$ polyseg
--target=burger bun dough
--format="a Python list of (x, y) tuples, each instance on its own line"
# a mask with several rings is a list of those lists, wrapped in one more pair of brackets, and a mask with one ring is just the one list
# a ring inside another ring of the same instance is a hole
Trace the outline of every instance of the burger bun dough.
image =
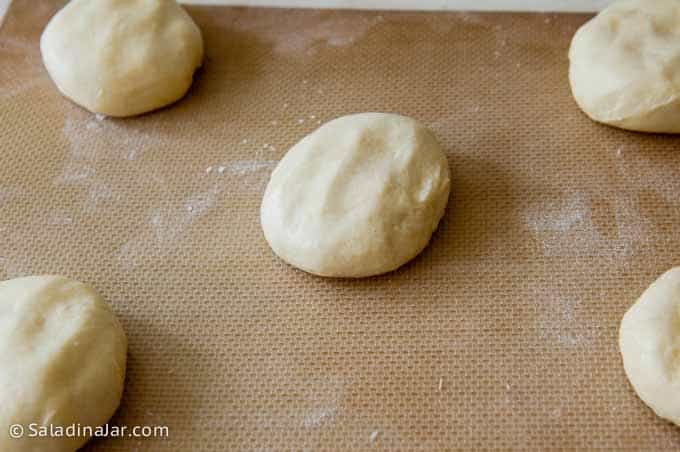
[(338, 118), (322, 126), (291, 148), (273, 172), (261, 204), (261, 222), (266, 240), (277, 255), (290, 264), (313, 274), (332, 277), (362, 277), (384, 273), (396, 269), (416, 256), (426, 246), (443, 215), (449, 197), (450, 181), (447, 160), (434, 135), (416, 120), (395, 114), (363, 113)]
[(620, 326), (619, 343), (626, 375), (638, 395), (657, 415), (680, 426), (680, 266), (664, 274), (648, 288), (624, 316)]
[(173, 0), (72, 0), (52, 18), (43, 32), (40, 43), (43, 60), (49, 74), (60, 91), (74, 102), (95, 113), (108, 116), (122, 117), (136, 115), (163, 107), (183, 97), (192, 83), (194, 71), (201, 65), (203, 57), (203, 43), (200, 30), (186, 12)]
[(579, 29), (573, 38), (569, 54), (570, 63), (569, 76), (573, 95), (580, 108), (593, 120), (625, 129), (647, 132), (680, 133), (680, 2), (676, 0), (627, 0), (614, 3)]
[[(36, 423), (38, 427), (81, 425), (95, 429), (108, 421), (120, 403), (125, 377), (127, 342), (124, 331), (112, 310), (91, 287), (59, 276), (32, 276), (0, 282), (0, 451), (25, 452), (74, 452), (90, 438), (61, 436), (45, 437), (29, 437), (29, 426)], [(10, 438), (10, 427), (17, 423), (24, 428), (23, 438)]]

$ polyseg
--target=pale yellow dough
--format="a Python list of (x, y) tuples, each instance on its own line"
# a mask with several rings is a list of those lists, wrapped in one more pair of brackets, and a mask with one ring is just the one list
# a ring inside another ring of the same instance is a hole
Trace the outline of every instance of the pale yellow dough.
[[(89, 437), (71, 438), (62, 437), (30, 438), (32, 424), (45, 427), (49, 425), (66, 427), (73, 424), (96, 427), (106, 423), (117, 408), (121, 399), (125, 376), (127, 341), (124, 331), (112, 310), (91, 287), (59, 276), (34, 276), (0, 282), (0, 452), (73, 452), (83, 445)], [(16, 423), (24, 428), (24, 438), (11, 438), (9, 430)]]
[(120, 117), (136, 115), (163, 107), (181, 98), (190, 87), (195, 70), (201, 65), (203, 57), (203, 43), (200, 30), (186, 12), (173, 0), (72, 0), (52, 18), (43, 32), (40, 43), (44, 63), (51, 77), (61, 92), (76, 103), (97, 114)]
[(664, 274), (648, 288), (624, 316), (620, 326), (619, 343), (626, 375), (638, 395), (657, 415), (674, 423), (680, 425), (680, 266)]
[(569, 75), (573, 96), (582, 110), (595, 121), (630, 130), (649, 132), (680, 133), (680, 2), (676, 0), (627, 0), (614, 3), (579, 29), (573, 39), (569, 53), (570, 65)]
[(443, 214), (448, 201), (450, 187), (449, 170), (446, 158), (434, 135), (417, 121), (400, 115), (379, 113), (366, 113), (342, 117), (327, 123), (292, 147), (274, 170), (265, 192), (261, 207), (261, 223), (267, 241), (276, 254), (289, 263), (307, 272), (330, 277), (362, 277), (384, 273), (395, 269), (412, 259), (427, 245)]

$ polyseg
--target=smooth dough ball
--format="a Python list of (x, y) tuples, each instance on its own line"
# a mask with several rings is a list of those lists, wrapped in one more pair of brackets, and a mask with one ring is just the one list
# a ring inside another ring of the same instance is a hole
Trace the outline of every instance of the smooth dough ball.
[(664, 274), (648, 288), (624, 316), (620, 326), (619, 343), (627, 376), (638, 395), (657, 415), (674, 423), (680, 425), (680, 266)]
[(396, 269), (413, 258), (425, 247), (443, 215), (449, 197), (450, 181), (447, 160), (434, 135), (413, 119), (393, 114), (365, 113), (341, 117), (324, 125), (291, 148), (273, 172), (261, 204), (261, 222), (266, 239), (276, 254), (292, 265), (313, 274), (332, 277), (362, 277), (384, 273)]
[(578, 30), (573, 39), (570, 50), (570, 79), (573, 96), (580, 107), (593, 120), (618, 127), (637, 131), (667, 133), (680, 133), (680, 3), (676, 0), (630, 0), (614, 3)]
[[(34, 276), (0, 282), (0, 450), (18, 452), (74, 452), (87, 441), (88, 437), (29, 437), (31, 424), (38, 428), (51, 425), (65, 428), (73, 424), (95, 428), (106, 423), (117, 408), (121, 399), (125, 376), (127, 341), (124, 331), (111, 309), (93, 289), (81, 283), (57, 276)], [(18, 424), (24, 427), (24, 438), (12, 439), (9, 434), (10, 425)]]
[(200, 30), (186, 12), (173, 0), (72, 0), (51, 19), (42, 35), (40, 44), (44, 63), (53, 81), (64, 95), (90, 111), (103, 115), (120, 117), (136, 115), (163, 107), (183, 97), (191, 85), (195, 70), (201, 65), (203, 57), (203, 43)]

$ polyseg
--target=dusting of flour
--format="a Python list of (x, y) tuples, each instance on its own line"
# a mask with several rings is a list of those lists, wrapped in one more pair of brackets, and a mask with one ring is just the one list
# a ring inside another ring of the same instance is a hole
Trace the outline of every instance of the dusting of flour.
[(650, 233), (649, 226), (639, 213), (633, 197), (624, 192), (616, 193), (607, 201), (611, 203), (611, 212), (600, 212), (600, 215), (608, 215), (607, 222), (614, 221), (615, 229), (612, 236), (605, 235), (596, 223), (593, 197), (589, 193), (574, 190), (566, 192), (558, 199), (538, 199), (522, 212), (525, 225), (540, 245), (545, 256), (554, 257), (573, 257), (594, 255), (616, 259), (630, 256)]
[(200, 217), (208, 212), (214, 205), (217, 198), (224, 189), (223, 185), (216, 183), (206, 191), (191, 195), (177, 203), (169, 201), (164, 202), (162, 206), (156, 208), (151, 212), (147, 227), (121, 247), (118, 253), (118, 258), (121, 264), (128, 270), (142, 265), (146, 261), (155, 259), (166, 255), (180, 244), (189, 226)]
[(280, 21), (275, 15), (261, 15), (254, 11), (249, 14), (245, 14), (233, 25), (240, 31), (252, 33), (272, 43), (276, 52), (291, 54), (302, 52), (313, 52), (314, 47), (320, 43), (335, 47), (342, 47), (350, 45), (356, 42), (366, 34), (375, 25), (382, 23), (384, 19), (382, 15), (376, 15), (369, 17), (365, 15), (354, 17), (341, 16), (332, 18), (321, 12), (316, 14), (302, 13), (298, 15), (289, 14), (285, 23)]
[(533, 297), (538, 310), (536, 318), (535, 328), (542, 339), (557, 346), (568, 349), (588, 347), (597, 339), (598, 331), (589, 324), (587, 320), (577, 318), (577, 311), (580, 301), (567, 291), (561, 290), (556, 281), (539, 281), (529, 287), (529, 296)]
[(260, 160), (239, 160), (228, 164), (227, 168), (230, 174), (234, 175), (241, 176), (257, 172), (263, 170), (268, 169), (270, 170), (274, 168), (278, 162), (273, 160), (268, 160), (264, 161)]

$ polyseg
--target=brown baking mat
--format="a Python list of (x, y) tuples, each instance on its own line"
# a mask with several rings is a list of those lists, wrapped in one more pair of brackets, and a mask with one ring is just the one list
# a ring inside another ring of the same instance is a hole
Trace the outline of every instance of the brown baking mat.
[[(205, 67), (185, 100), (161, 111), (127, 120), (98, 119), (60, 96), (42, 68), (38, 46), (40, 31), (61, 2), (14, 0), (0, 34), (0, 280), (30, 274), (58, 273), (91, 283), (106, 296), (122, 319), (130, 340), (128, 379), (122, 407), (112, 421), (116, 425), (168, 425), (170, 439), (99, 439), (86, 448), (99, 451), (374, 450), (541, 450), (564, 449), (667, 450), (680, 447), (680, 431), (659, 419), (636, 398), (623, 373), (617, 345), (617, 326), (625, 310), (657, 275), (680, 262), (680, 140), (666, 136), (636, 134), (597, 125), (580, 113), (569, 95), (567, 50), (571, 37), (586, 15), (349, 12), (188, 7), (203, 31), (207, 52)], [(434, 130), (447, 151), (453, 176), (451, 205), (429, 248), (412, 263), (391, 274), (363, 280), (324, 280), (293, 269), (272, 255), (259, 228), (259, 203), (271, 169), (289, 147), (324, 120), (362, 110), (397, 112), (420, 119)]]

